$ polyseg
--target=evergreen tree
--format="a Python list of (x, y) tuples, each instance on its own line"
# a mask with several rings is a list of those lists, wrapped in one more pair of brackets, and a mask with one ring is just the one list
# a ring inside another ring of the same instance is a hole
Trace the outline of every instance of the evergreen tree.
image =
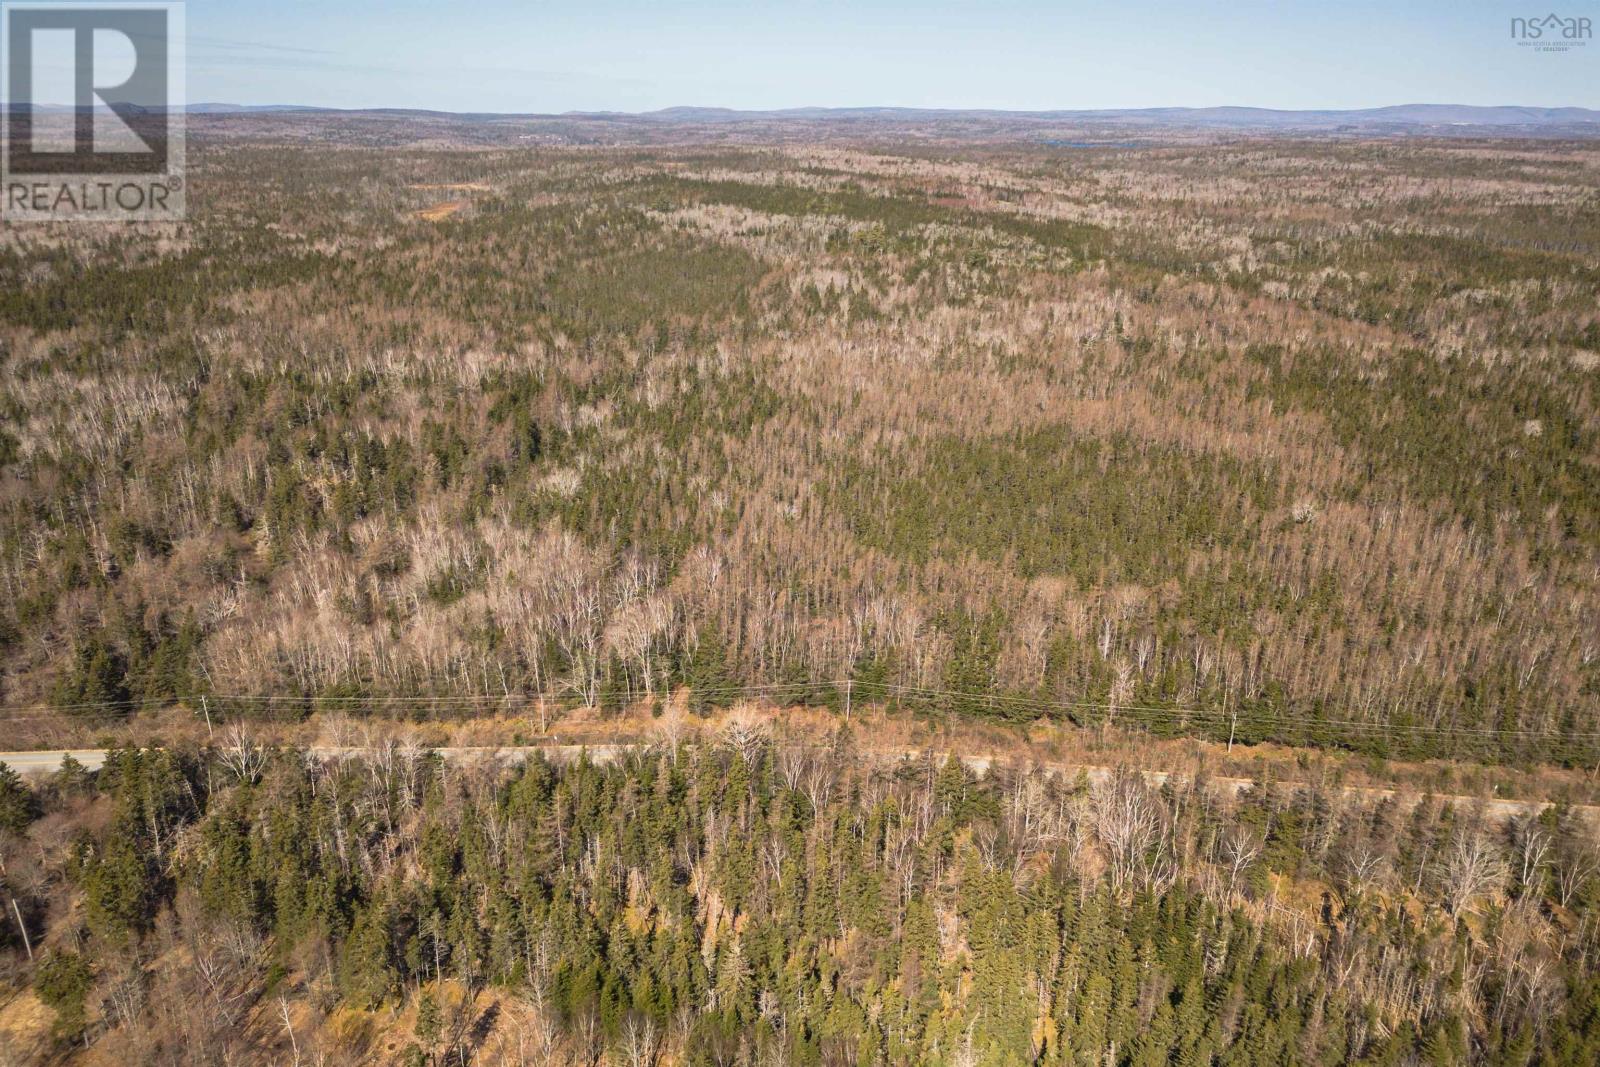
[(0, 830), (20, 835), (25, 832), (28, 826), (39, 814), (38, 800), (31, 789), (24, 783), (20, 775), (10, 767), (0, 761)]

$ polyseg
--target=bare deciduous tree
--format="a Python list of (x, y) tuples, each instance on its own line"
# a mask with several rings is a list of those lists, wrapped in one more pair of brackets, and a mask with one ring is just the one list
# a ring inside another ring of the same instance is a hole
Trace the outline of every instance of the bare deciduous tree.
[(621, 1039), (621, 1049), (626, 1059), (628, 1067), (654, 1067), (660, 1052), (660, 1035), (654, 1020), (631, 1013), (625, 1022)]
[(1439, 863), (1439, 873), (1447, 907), (1452, 915), (1460, 915), (1478, 897), (1498, 887), (1505, 877), (1505, 864), (1492, 843), (1484, 834), (1472, 829), (1464, 829), (1457, 832)]
[(1227, 895), (1231, 898), (1235, 891), (1239, 877), (1251, 866), (1260, 854), (1262, 843), (1259, 833), (1253, 828), (1234, 823), (1225, 830), (1218, 841), (1218, 856), (1227, 874)]
[(1550, 833), (1540, 822), (1536, 815), (1527, 814), (1513, 820), (1509, 827), (1517, 867), (1516, 871), (1517, 885), (1522, 891), (1537, 890), (1542, 873), (1549, 860), (1553, 842)]
[(1148, 888), (1160, 888), (1170, 881), (1173, 873), (1166, 823), (1166, 814), (1159, 799), (1136, 772), (1119, 772), (1111, 781), (1097, 786), (1093, 794), (1093, 810), (1096, 835), (1106, 851), (1112, 885), (1119, 890), (1131, 883)]
[(731, 714), (722, 731), (722, 742), (733, 750), (748, 764), (754, 764), (770, 741), (770, 732), (766, 721), (757, 714), (746, 709), (741, 709)]
[(1346, 895), (1361, 896), (1380, 883), (1386, 876), (1390, 866), (1388, 855), (1374, 842), (1364, 837), (1351, 843), (1340, 859), (1337, 868)]
[(226, 731), (218, 753), (219, 759), (234, 775), (238, 781), (249, 785), (258, 781), (267, 761), (266, 751), (253, 737), (243, 722), (235, 722)]
[(1553, 855), (1552, 863), (1557, 897), (1563, 907), (1567, 907), (1588, 882), (1600, 872), (1600, 844), (1596, 840), (1593, 826), (1581, 816), (1570, 814), (1563, 822)]
[(301, 1056), (296, 1035), (292, 1023), (290, 1009), (286, 995), (280, 994), (277, 999), (278, 1013), (291, 1045), (293, 1067), (298, 1067), (301, 1062)]

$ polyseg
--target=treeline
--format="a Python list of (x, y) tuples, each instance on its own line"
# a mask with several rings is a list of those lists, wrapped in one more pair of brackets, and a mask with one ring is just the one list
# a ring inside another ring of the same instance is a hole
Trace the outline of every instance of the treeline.
[(847, 730), (820, 749), (773, 743), (755, 724), (737, 721), (716, 744), (667, 744), (614, 765), (529, 763), (513, 771), (449, 767), (429, 752), (391, 744), (333, 762), (259, 749), (241, 734), (208, 753), (118, 750), (94, 776), (72, 767), (34, 791), (7, 772), (0, 781), (7, 887), (32, 933), (35, 964), (25, 968), (17, 928), (8, 926), (4, 951), (56, 1013), (57, 1037), (149, 1064), (278, 1061), (289, 1052), (333, 1064), (375, 1061), (373, 1034), (349, 1014), (403, 1006), (412, 1031), (398, 1055), (405, 1063), (976, 1064), (1592, 1063), (1600, 1052), (1600, 983), (1594, 969), (1600, 850), (1587, 815), (1553, 808), (1504, 823), (1422, 798), (1415, 806), (1263, 781), (1236, 798), (1196, 780), (1150, 787), (1132, 772), (1092, 783), (1006, 767), (978, 779), (952, 759), (874, 767), (854, 756)]

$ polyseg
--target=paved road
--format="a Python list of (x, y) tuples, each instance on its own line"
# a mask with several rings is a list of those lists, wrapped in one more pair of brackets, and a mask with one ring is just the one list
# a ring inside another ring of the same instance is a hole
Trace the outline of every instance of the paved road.
[[(537, 752), (557, 761), (575, 760), (584, 752), (596, 764), (608, 764), (645, 745), (633, 743), (581, 745), (567, 744), (496, 747), (444, 747), (437, 750), (446, 760), (457, 763), (495, 762), (510, 765), (520, 762)], [(82, 749), (14, 752), (0, 752), (0, 761), (23, 773), (48, 773), (58, 769), (67, 753), (90, 770), (103, 766), (106, 749)], [(1500, 820), (1537, 812), (1550, 805), (1544, 801), (1493, 799), (1482, 801), (1488, 816)], [(1107, 780), (1115, 769), (1097, 765), (1035, 764), (1040, 769), (1056, 775), (1086, 773), (1092, 782)], [(1416, 792), (1351, 786), (1340, 788), (1343, 793), (1378, 799), (1401, 796), (1414, 797)], [(960, 757), (968, 768), (981, 776), (1006, 759), (984, 754), (967, 754)], [(916, 750), (878, 750), (867, 753), (881, 760), (924, 759), (928, 753)], [(313, 747), (310, 752), (323, 760), (362, 754), (363, 748)], [(1238, 794), (1253, 783), (1243, 778), (1211, 777), (1210, 783)], [(1145, 769), (1144, 776), (1153, 786), (1163, 784), (1172, 772)], [(1465, 796), (1445, 796), (1459, 807), (1471, 807), (1481, 799)], [(1600, 807), (1576, 805), (1594, 817), (1600, 817)]]

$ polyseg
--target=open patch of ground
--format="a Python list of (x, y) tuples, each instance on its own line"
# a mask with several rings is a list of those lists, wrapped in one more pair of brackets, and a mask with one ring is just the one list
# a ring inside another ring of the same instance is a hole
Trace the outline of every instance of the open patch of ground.
[(461, 199), (456, 199), (442, 202), (416, 212), (416, 217), (429, 221), (440, 221), (457, 213), (467, 206), (468, 201)]
[(407, 188), (431, 191), (475, 192), (491, 192), (491, 186), (482, 183), (468, 182), (458, 183), (410, 183)]

